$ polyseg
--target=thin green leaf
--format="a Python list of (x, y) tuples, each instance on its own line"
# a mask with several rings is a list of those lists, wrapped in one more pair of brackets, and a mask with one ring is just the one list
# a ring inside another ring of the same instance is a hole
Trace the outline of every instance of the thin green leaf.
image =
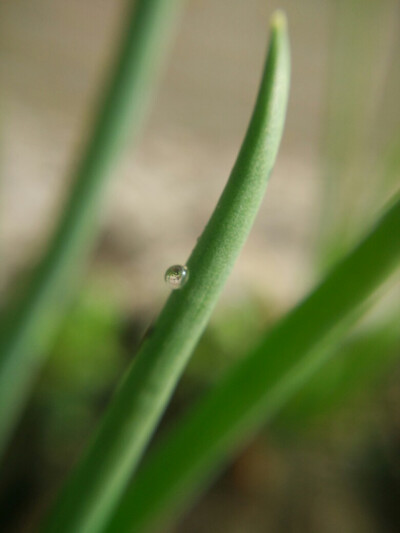
[(377, 386), (399, 358), (400, 339), (399, 318), (399, 313), (382, 324), (376, 324), (355, 332), (337, 344), (323, 348), (329, 352), (320, 356), (328, 361), (290, 401), (280, 414), (276, 426), (298, 429), (308, 429), (309, 422), (316, 419), (329, 421), (329, 416), (342, 406), (364, 393), (375, 391)]
[(57, 229), (45, 255), (35, 271), (29, 286), (22, 300), (8, 314), (1, 325), (0, 338), (0, 451), (4, 448), (24, 405), (32, 383), (43, 362), (46, 341), (39, 338), (43, 330), (51, 332), (62, 314), (74, 280), (88, 255), (94, 236), (106, 181), (115, 165), (128, 132), (133, 131), (136, 136), (142, 124), (155, 81), (159, 73), (166, 46), (170, 38), (180, 0), (139, 0), (132, 3), (120, 52), (94, 126), (92, 136), (75, 173), (72, 189)]
[(316, 289), (273, 328), (249, 357), (235, 364), (222, 381), (187, 413), (169, 437), (162, 439), (137, 475), (114, 514), (106, 533), (142, 532), (168, 510), (182, 506), (208, 482), (215, 470), (246, 442), (307, 380), (323, 364), (325, 351), (315, 349), (349, 319), (400, 262), (400, 200), (396, 201), (364, 241), (339, 263)]
[(282, 133), (287, 103), (289, 82), (289, 48), (285, 18), (278, 12), (273, 19), (268, 57), (255, 108), (246, 136), (232, 173), (212, 216), (188, 261), (189, 280), (183, 288), (172, 293), (161, 313), (150, 336), (144, 342), (135, 362), (113, 400), (97, 436), (85, 457), (71, 478), (49, 518), (45, 531), (52, 532), (90, 533), (99, 531), (125, 488), (159, 419), (192, 351), (205, 327), (233, 265), (247, 237), (261, 202), (277, 153)]
[[(387, 26), (386, 13), (379, 2), (366, 2), (362, 0), (338, 0), (332, 4), (332, 23), (328, 54), (328, 76), (324, 131), (322, 196), (320, 204), (321, 219), (317, 229), (317, 266), (323, 270), (332, 265), (352, 247), (361, 235), (363, 227), (374, 219), (386, 198), (380, 174), (374, 174), (375, 159), (379, 155), (380, 143), (389, 123), (377, 128), (374, 121), (379, 114), (379, 102), (376, 97), (378, 84), (384, 74), (384, 52), (390, 33)], [(395, 100), (389, 101), (391, 115), (396, 111), (397, 92)], [(391, 62), (386, 63), (392, 81), (394, 68)]]

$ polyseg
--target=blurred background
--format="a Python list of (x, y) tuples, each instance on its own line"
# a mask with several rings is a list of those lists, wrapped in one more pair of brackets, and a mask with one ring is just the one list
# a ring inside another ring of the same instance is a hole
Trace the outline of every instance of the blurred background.
[[(120, 376), (134, 355), (140, 339), (169, 294), (162, 277), (168, 265), (185, 262), (205, 224), (228, 177), (250, 117), (267, 47), (269, 16), (276, 7), (286, 10), (291, 34), (293, 76), (287, 122), (281, 150), (260, 214), (211, 322), (176, 393), (160, 432), (237, 358), (245, 355), (260, 333), (302, 297), (339, 257), (358, 240), (400, 186), (400, 3), (393, 0), (188, 0), (173, 48), (147, 124), (135, 149), (129, 143), (109, 189), (96, 248), (77, 296), (54, 340), (49, 358), (4, 463), (0, 483), (0, 531), (34, 531), (39, 518), (96, 425)], [(385, 532), (400, 531), (400, 286), (398, 273), (379, 293), (377, 303), (337, 347), (327, 347), (335, 357), (262, 434), (225, 470), (179, 525), (164, 528), (165, 532)], [(68, 186), (70, 170), (89, 131), (90, 118), (119, 37), (126, 2), (119, 0), (15, 0), (0, 2), (0, 77), (1, 111), (0, 305), (19, 289), (51, 233)]]

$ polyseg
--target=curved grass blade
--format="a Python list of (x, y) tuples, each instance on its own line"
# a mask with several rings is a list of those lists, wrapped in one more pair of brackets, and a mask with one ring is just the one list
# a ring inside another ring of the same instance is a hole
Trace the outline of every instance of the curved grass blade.
[(282, 133), (287, 103), (289, 82), (289, 49), (285, 18), (278, 12), (272, 20), (269, 52), (254, 112), (243, 144), (229, 180), (213, 213), (187, 264), (190, 272), (189, 280), (181, 290), (172, 292), (156, 323), (152, 334), (144, 342), (135, 362), (116, 394), (107, 412), (96, 438), (64, 490), (45, 527), (45, 532), (81, 532), (90, 533), (99, 531), (125, 488), (147, 444), (190, 355), (204, 329), (226, 280), (247, 237), (260, 204), (276, 157)]
[(316, 349), (332, 335), (336, 338), (337, 332), (387, 277), (400, 262), (400, 198), (383, 217), (364, 241), (339, 263), (316, 289), (273, 328), (249, 357), (238, 362), (216, 386), (186, 414), (169, 437), (161, 439), (142, 467), (113, 515), (106, 533), (142, 532), (168, 511), (183, 506), (208, 482), (215, 470), (239, 449), (293, 395), (324, 362), (326, 352)]
[(51, 331), (62, 313), (71, 290), (71, 285), (89, 252), (94, 236), (105, 184), (114, 166), (129, 131), (137, 134), (142, 124), (165, 51), (166, 45), (170, 38), (180, 0), (140, 0), (133, 2), (128, 15), (126, 30), (115, 68), (111, 73), (110, 81), (95, 124), (92, 136), (75, 173), (72, 189), (56, 232), (47, 252), (35, 271), (24, 297), (8, 314), (1, 325), (0, 338), (0, 451), (5, 445), (24, 405), (32, 382), (39, 371), (45, 352), (42, 339), (37, 338), (44, 329)]

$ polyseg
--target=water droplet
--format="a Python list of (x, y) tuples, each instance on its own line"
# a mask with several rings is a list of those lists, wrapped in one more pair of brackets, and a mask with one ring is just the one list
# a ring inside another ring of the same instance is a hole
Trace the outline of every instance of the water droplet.
[(173, 265), (168, 268), (165, 274), (165, 279), (166, 283), (170, 286), (170, 288), (174, 290), (182, 288), (187, 281), (189, 276), (189, 272), (187, 267), (182, 265)]

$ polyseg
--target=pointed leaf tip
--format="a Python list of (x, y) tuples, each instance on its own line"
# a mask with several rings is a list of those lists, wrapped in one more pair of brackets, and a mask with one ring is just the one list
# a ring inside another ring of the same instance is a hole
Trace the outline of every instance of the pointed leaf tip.
[(287, 18), (285, 12), (281, 10), (276, 10), (272, 15), (270, 21), (271, 30), (274, 31), (286, 31), (287, 27)]

